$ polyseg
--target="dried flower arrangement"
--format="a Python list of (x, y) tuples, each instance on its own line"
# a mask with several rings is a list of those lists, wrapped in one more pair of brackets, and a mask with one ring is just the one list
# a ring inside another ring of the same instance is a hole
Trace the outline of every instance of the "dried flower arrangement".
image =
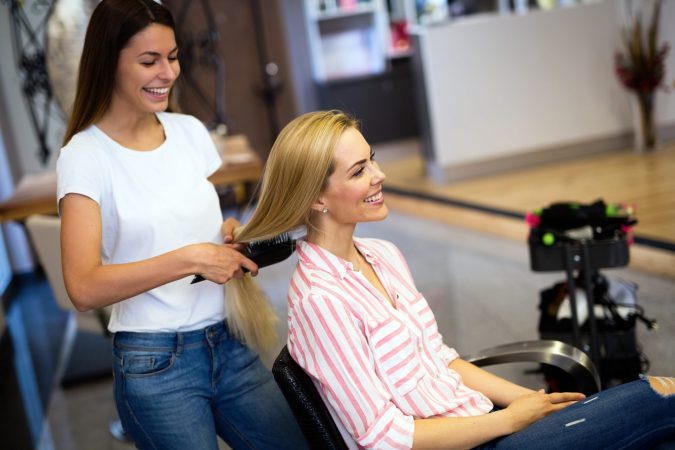
[(668, 89), (663, 83), (665, 76), (665, 63), (670, 47), (667, 42), (658, 43), (659, 24), (662, 0), (654, 0), (650, 24), (645, 34), (642, 23), (642, 3), (636, 14), (629, 18), (629, 24), (624, 30), (624, 51), (617, 51), (615, 58), (615, 70), (619, 80), (625, 88), (635, 93), (640, 110), (641, 128), (635, 132), (642, 134), (644, 149), (653, 149), (656, 145), (656, 127), (654, 115), (654, 100), (657, 89)]

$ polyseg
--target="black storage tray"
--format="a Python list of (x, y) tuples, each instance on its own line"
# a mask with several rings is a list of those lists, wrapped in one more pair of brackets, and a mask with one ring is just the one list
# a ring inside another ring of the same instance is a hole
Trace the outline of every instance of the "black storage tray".
[(584, 242), (588, 247), (588, 253), (589, 257), (588, 266), (585, 265), (582, 244), (573, 242), (558, 242), (550, 246), (545, 245), (531, 235), (528, 240), (530, 256), (531, 270), (540, 272), (551, 271), (567, 270), (566, 257), (566, 245), (570, 249), (573, 263), (571, 269), (573, 270), (610, 268), (626, 266), (629, 262), (629, 249), (625, 238), (617, 238), (605, 240), (593, 240)]

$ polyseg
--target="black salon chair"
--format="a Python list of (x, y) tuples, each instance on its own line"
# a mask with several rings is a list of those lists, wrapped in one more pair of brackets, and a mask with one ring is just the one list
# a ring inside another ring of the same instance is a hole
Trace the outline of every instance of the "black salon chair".
[(273, 364), (272, 371), (275, 379), (286, 399), (311, 449), (336, 450), (347, 450), (348, 448), (343, 440), (337, 427), (311, 379), (297, 363), (291, 357), (285, 345)]
[[(297, 364), (290, 355), (285, 345), (274, 362), (272, 370), (275, 380), (280, 387), (310, 447), (317, 450), (340, 450), (348, 448), (322, 399), (309, 376)], [(569, 375), (577, 384), (579, 391), (589, 395), (600, 390), (600, 376), (587, 354), (572, 346), (559, 341), (540, 340), (521, 342), (494, 347), (462, 358), (479, 366), (518, 362), (533, 362), (553, 366)]]

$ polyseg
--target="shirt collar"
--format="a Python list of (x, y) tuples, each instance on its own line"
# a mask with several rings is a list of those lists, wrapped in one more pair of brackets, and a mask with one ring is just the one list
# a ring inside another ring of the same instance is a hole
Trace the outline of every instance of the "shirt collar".
[[(318, 269), (329, 273), (336, 277), (345, 278), (348, 272), (354, 270), (352, 263), (337, 256), (325, 249), (317, 245), (304, 240), (299, 240), (297, 244), (297, 249), (300, 263), (312, 266)], [(364, 242), (354, 237), (354, 242), (357, 248), (365, 258), (368, 263), (372, 265), (377, 262), (377, 258), (372, 254)]]
[(361, 253), (369, 264), (373, 265), (377, 263), (378, 261), (377, 257), (371, 252), (369, 248), (364, 241), (358, 238), (353, 238), (355, 244), (360, 253)]

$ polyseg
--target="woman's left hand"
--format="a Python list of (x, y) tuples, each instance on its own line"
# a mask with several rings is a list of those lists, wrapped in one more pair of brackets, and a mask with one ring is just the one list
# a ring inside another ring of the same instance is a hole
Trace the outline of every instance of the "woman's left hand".
[(244, 248), (244, 244), (232, 244), (234, 234), (234, 230), (242, 226), (236, 218), (232, 217), (227, 217), (229, 218), (225, 219), (221, 227), (221, 232), (225, 244), (230, 244), (234, 248), (240, 251)]

